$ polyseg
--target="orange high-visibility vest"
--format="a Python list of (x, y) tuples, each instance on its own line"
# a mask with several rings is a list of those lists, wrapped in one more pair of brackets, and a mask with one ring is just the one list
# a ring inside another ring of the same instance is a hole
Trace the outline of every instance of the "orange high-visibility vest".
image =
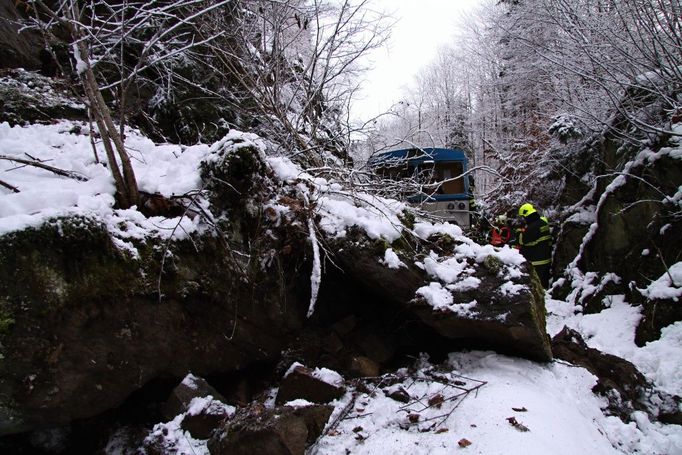
[(491, 238), (490, 243), (494, 246), (502, 246), (506, 244), (511, 238), (511, 233), (510, 229), (506, 226), (502, 226), (501, 228), (494, 227), (491, 231)]

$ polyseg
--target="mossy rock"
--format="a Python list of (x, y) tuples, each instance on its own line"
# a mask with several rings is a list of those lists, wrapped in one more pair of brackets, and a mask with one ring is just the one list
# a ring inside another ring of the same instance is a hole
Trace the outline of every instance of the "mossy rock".
[[(205, 374), (235, 370), (256, 362), (272, 362), (280, 355), (292, 333), (303, 325), (309, 297), (304, 298), (302, 289), (309, 290), (309, 282), (302, 283), (298, 269), (304, 249), (295, 249), (285, 257), (276, 259), (281, 265), (278, 273), (261, 271), (255, 276), (235, 261), (221, 238), (210, 234), (168, 244), (162, 239), (151, 237), (136, 245), (139, 255), (134, 257), (117, 249), (104, 225), (91, 218), (54, 219), (40, 227), (17, 232), (0, 237), (0, 353), (0, 398), (0, 435), (47, 426), (63, 425), (77, 419), (88, 418), (120, 405), (129, 395), (149, 381), (160, 376), (182, 377), (189, 371)], [(161, 258), (167, 247), (170, 255), (161, 271)]]
[(442, 252), (449, 254), (453, 251), (457, 244), (454, 238), (447, 234), (443, 233), (438, 233), (436, 234), (432, 234), (427, 240), (430, 242)]
[(504, 264), (498, 257), (491, 255), (486, 256), (483, 262), (483, 266), (492, 274), (498, 274), (502, 269)]

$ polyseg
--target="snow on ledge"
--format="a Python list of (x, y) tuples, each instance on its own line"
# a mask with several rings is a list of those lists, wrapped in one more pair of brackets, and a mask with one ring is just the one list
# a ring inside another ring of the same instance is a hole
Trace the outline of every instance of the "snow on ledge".
[(672, 299), (676, 302), (682, 295), (682, 262), (678, 262), (671, 266), (668, 271), (663, 273), (658, 279), (650, 284), (647, 288), (642, 291), (643, 295), (650, 299)]
[[(316, 368), (313, 370), (311, 370), (311, 375), (315, 378), (323, 382), (336, 386), (341, 386), (344, 382), (344, 378), (337, 372), (330, 369), (324, 368)], [(309, 369), (299, 362), (294, 362), (288, 369), (285, 373), (283, 377), (285, 378), (292, 374), (297, 367), (302, 367), (308, 370)]]
[(307, 400), (303, 399), (296, 399), (285, 403), (284, 406), (295, 408), (303, 408), (313, 406), (315, 406), (315, 403), (313, 403)]

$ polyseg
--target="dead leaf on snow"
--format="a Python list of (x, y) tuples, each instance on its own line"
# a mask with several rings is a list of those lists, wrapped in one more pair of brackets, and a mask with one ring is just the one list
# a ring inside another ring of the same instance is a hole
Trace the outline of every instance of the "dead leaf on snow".
[(511, 409), (516, 412), (526, 412), (528, 411), (527, 408), (523, 407), (518, 408), (514, 407)]
[(436, 394), (428, 400), (429, 407), (430, 406), (434, 406), (439, 409), (444, 401), (444, 398), (442, 394)]
[(465, 448), (471, 445), (472, 443), (468, 439), (464, 438), (463, 438), (458, 441), (458, 445), (462, 448)]

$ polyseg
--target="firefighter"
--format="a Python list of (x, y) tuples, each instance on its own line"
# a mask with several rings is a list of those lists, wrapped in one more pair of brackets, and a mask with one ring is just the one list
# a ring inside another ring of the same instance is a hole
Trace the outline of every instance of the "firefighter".
[(490, 245), (501, 247), (507, 244), (509, 244), (512, 239), (512, 232), (511, 228), (508, 224), (508, 220), (506, 215), (499, 215), (495, 220), (495, 221), (490, 232)]
[(519, 216), (523, 218), (525, 225), (524, 230), (520, 232), (517, 241), (521, 253), (533, 266), (544, 288), (547, 289), (549, 285), (551, 259), (552, 241), (549, 223), (546, 217), (540, 215), (531, 203), (524, 203), (519, 209)]

